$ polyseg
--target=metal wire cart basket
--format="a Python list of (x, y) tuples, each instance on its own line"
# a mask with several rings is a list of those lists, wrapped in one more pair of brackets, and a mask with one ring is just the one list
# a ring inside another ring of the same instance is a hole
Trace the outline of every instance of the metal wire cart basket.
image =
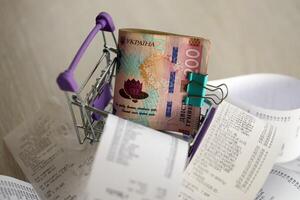
[[(60, 89), (65, 92), (70, 111), (79, 143), (81, 144), (88, 140), (91, 143), (100, 141), (101, 135), (107, 115), (111, 112), (112, 89), (118, 61), (119, 54), (117, 41), (114, 34), (115, 28), (113, 21), (110, 15), (105, 12), (101, 12), (96, 18), (96, 24), (83, 43), (76, 54), (68, 69), (58, 75), (57, 82)], [(196, 89), (202, 88), (200, 91), (195, 91), (195, 87), (187, 87), (187, 91), (194, 95), (189, 97), (185, 102), (194, 106), (201, 106), (205, 103), (207, 107), (206, 111), (202, 116), (201, 122), (206, 120), (209, 113), (210, 113), (214, 106), (220, 103), (227, 97), (228, 91), (226, 85), (222, 84), (218, 86), (207, 85), (207, 75), (199, 77), (195, 74), (190, 74), (188, 77), (189, 81), (194, 83), (189, 86), (196, 85)], [(74, 73), (81, 58), (96, 35), (101, 31), (104, 44), (101, 56), (92, 70), (84, 81), (79, 86), (74, 77)], [(112, 47), (108, 45), (106, 35), (111, 34), (113, 43)], [(188, 138), (192, 147), (198, 134), (193, 138)], [(195, 92), (199, 94), (195, 96)]]

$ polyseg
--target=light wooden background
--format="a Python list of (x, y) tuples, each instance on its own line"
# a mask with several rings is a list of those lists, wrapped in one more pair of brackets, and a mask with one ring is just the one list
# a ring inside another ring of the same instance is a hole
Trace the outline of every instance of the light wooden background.
[[(20, 178), (24, 178), (3, 144), (3, 138), (11, 130), (40, 108), (44, 100), (54, 96), (59, 98), (63, 95), (58, 89), (55, 83), (56, 75), (67, 67), (84, 38), (94, 24), (94, 19), (99, 11), (107, 11), (112, 15), (117, 27), (130, 27), (150, 29), (201, 36), (211, 39), (213, 45), (209, 66), (209, 74), (210, 80), (244, 74), (266, 72), (285, 74), (300, 78), (300, 1), (296, 0), (247, 0), (243, 1), (237, 0), (187, 0), (183, 1), (167, 0), (130, 0), (122, 1), (112, 0), (108, 1), (98, 0), (81, 1), (77, 0), (0, 0), (0, 90), (1, 94), (0, 109), (0, 173)], [(96, 59), (100, 49), (100, 42), (95, 43), (81, 64), (77, 78), (82, 78), (87, 72)]]

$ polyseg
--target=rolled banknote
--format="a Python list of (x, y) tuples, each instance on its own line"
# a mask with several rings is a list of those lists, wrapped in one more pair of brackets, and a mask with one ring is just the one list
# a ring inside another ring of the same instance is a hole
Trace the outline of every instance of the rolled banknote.
[(119, 29), (119, 47), (120, 53), (116, 76), (113, 105), (115, 114), (120, 117), (131, 120), (158, 130), (173, 131), (180, 132), (186, 134), (193, 134), (197, 129), (199, 124), (200, 108), (188, 106), (183, 104), (183, 97), (187, 95), (185, 89), (187, 82), (187, 72), (193, 72), (207, 74), (207, 67), (210, 45), (210, 41), (199, 37), (188, 36), (154, 31), (135, 29)]

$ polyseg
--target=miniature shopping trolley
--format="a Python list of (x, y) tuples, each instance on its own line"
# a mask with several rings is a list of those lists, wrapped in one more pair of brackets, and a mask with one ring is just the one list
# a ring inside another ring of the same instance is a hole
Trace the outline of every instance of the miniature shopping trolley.
[[(114, 33), (115, 27), (111, 17), (107, 12), (101, 12), (96, 18), (96, 24), (87, 37), (79, 49), (68, 69), (58, 75), (57, 82), (59, 88), (65, 92), (75, 129), (80, 145), (86, 141), (88, 141), (92, 143), (100, 140), (101, 135), (107, 115), (110, 113), (112, 105), (112, 86), (118, 64), (119, 56), (118, 45)], [(186, 87), (187, 95), (183, 101), (187, 104), (200, 107), (205, 104), (209, 105), (221, 103), (226, 97), (228, 93), (226, 85), (222, 84), (218, 86), (212, 86), (207, 84), (207, 75), (191, 73), (187, 77), (189, 82)], [(90, 44), (99, 31), (102, 33), (104, 44), (101, 56), (92, 70), (82, 84), (78, 85), (74, 78), (74, 73), (81, 58)], [(113, 45), (109, 47), (108, 41), (106, 37), (107, 33), (112, 34)], [(203, 117), (202, 123), (211, 111), (211, 105)], [(190, 142), (192, 146), (197, 140), (189, 138)]]

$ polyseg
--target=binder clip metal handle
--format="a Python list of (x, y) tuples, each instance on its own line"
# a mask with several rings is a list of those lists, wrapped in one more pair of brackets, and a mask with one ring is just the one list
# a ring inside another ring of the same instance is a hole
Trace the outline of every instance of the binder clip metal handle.
[(74, 78), (74, 72), (81, 58), (92, 41), (98, 32), (101, 30), (101, 31), (114, 32), (115, 28), (113, 21), (111, 17), (108, 13), (104, 12), (101, 12), (96, 18), (96, 24), (94, 28), (91, 31), (77, 52), (68, 69), (61, 73), (59, 75), (57, 79), (57, 83), (60, 89), (64, 91), (74, 92), (78, 92), (79, 90), (78, 84)]

